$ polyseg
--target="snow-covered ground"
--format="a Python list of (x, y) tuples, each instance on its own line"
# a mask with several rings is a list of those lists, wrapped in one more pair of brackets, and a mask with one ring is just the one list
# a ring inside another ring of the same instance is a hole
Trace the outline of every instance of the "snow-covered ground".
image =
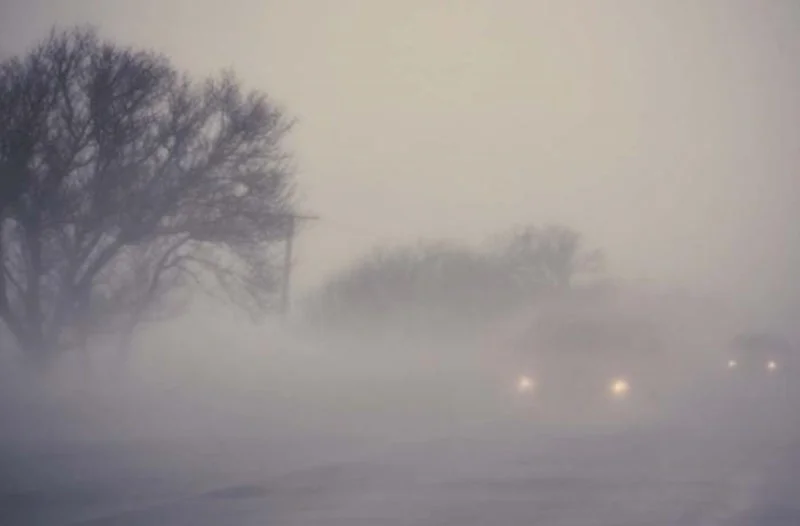
[[(504, 421), (472, 428), (471, 434), (396, 444), (329, 439), (267, 443), (224, 442), (187, 449), (178, 444), (98, 446), (50, 451), (47, 463), (37, 458), (40, 473), (16, 472), (15, 491), (7, 486), (0, 505), (0, 524), (17, 525), (292, 525), (433, 525), (538, 524), (558, 526), (731, 525), (783, 526), (800, 524), (800, 446), (785, 436), (755, 432), (702, 433), (695, 430), (658, 429), (568, 434), (542, 431), (528, 425)], [(16, 467), (24, 467), (27, 458), (16, 456)], [(6, 474), (13, 465), (5, 463)]]
[[(342, 359), (340, 354), (284, 355), (255, 346), (222, 362), (211, 353), (188, 362), (168, 355), (157, 353), (157, 365), (128, 385), (111, 375), (94, 392), (58, 391), (58, 399), (81, 411), (62, 416), (74, 428), (91, 424), (79, 439), (65, 440), (63, 426), (50, 442), (6, 441), (0, 452), (0, 526), (268, 525), (273, 526), (401, 525), (686, 526), (800, 526), (800, 404), (794, 399), (740, 385), (738, 398), (714, 389), (690, 391), (668, 417), (638, 425), (636, 420), (604, 427), (546, 427), (522, 407), (506, 407), (483, 377), (424, 362), (416, 369), (381, 356)], [(54, 412), (31, 427), (31, 436), (45, 437)], [(211, 342), (214, 354), (225, 348), (224, 342)]]

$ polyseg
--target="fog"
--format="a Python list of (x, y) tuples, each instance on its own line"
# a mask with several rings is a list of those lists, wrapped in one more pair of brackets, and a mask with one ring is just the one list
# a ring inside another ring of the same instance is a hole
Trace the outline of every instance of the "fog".
[[(0, 0), (0, 59), (23, 53), (54, 25), (93, 24), (104, 38), (164, 53), (180, 69), (200, 77), (230, 66), (248, 87), (265, 91), (298, 121), (287, 141), (297, 168), (298, 210), (320, 218), (301, 224), (295, 239), (290, 313), (251, 320), (243, 311), (198, 292), (180, 316), (141, 328), (127, 353), (103, 341), (33, 369), (5, 344), (0, 360), (0, 524), (470, 524), (775, 526), (800, 523), (797, 469), (800, 457), (797, 374), (800, 242), (798, 197), (800, 13), (795, 2), (624, 0), (611, 2), (359, 0), (311, 1)], [(527, 288), (503, 277), (516, 262), (493, 242), (499, 234), (524, 225), (555, 225), (572, 228), (581, 241), (566, 263), (534, 271), (570, 270), (564, 283)], [(376, 247), (410, 247), (430, 241), (455, 244), (446, 280), (420, 265), (418, 290), (384, 273), (379, 295), (360, 297), (358, 270)], [(730, 348), (735, 336), (752, 333), (780, 335), (792, 352), (759, 356), (753, 373)], [(592, 248), (603, 252), (603, 266), (584, 273), (580, 264)], [(326, 286), (339, 283), (346, 299), (324, 302)]]
[[(509, 352), (507, 340), (518, 333), (519, 323), (501, 323), (467, 346), (454, 334), (430, 339), (422, 335), (352, 333), (321, 336), (303, 323), (244, 323), (228, 310), (199, 302), (186, 318), (145, 331), (128, 358), (97, 348), (91, 357), (71, 356), (41, 372), (3, 367), (3, 515), (14, 524), (211, 524), (232, 520), (237, 523), (336, 524), (360, 520), (427, 524), (434, 520), (474, 523), (497, 518), (511, 524), (547, 519), (556, 524), (637, 524), (647, 516), (657, 524), (745, 524), (794, 516), (798, 395), (787, 375), (779, 386), (731, 381), (725, 373), (726, 335), (746, 323), (745, 315), (682, 295), (635, 291), (613, 305), (603, 303), (603, 320), (634, 314), (665, 336), (666, 356), (642, 352), (627, 355), (624, 372), (632, 387), (628, 400), (614, 400), (603, 388), (591, 394), (592, 377), (604, 377), (614, 359), (594, 335), (593, 346), (576, 348), (566, 357), (532, 372), (529, 362)], [(562, 383), (555, 400), (518, 390), (518, 375), (534, 373), (541, 388)], [(582, 298), (565, 309), (572, 320), (589, 302)], [(608, 499), (619, 504), (608, 509), (600, 503)]]
[(407, 2), (348, 0), (329, 7), (310, 2), (236, 2), (234, 7), (216, 2), (142, 2), (77, 0), (68, 3), (36, 0), (4, 3), (0, 48), (6, 56), (24, 49), (53, 24), (93, 23), (120, 42), (146, 46), (164, 52), (180, 67), (202, 75), (230, 66), (249, 84), (266, 90), (299, 120), (291, 139), (297, 159), (303, 207), (323, 217), (299, 239), (297, 282), (311, 286), (376, 243), (439, 237), (476, 240), (515, 223), (558, 221), (573, 226), (613, 255), (614, 270), (628, 279), (670, 280), (729, 294), (733, 290), (761, 303), (793, 304), (792, 274), (797, 262), (794, 172), (798, 135), (796, 6), (790, 0), (769, 3), (712, 1), (689, 5), (663, 1), (620, 1), (608, 6), (553, 2)]

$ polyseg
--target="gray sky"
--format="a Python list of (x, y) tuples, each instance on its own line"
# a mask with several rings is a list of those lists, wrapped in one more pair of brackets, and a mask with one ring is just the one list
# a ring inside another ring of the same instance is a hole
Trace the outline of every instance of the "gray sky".
[(583, 231), (591, 243), (606, 248), (614, 273), (635, 278), (666, 279), (743, 292), (772, 301), (789, 302), (796, 290), (787, 287), (800, 267), (796, 171), (800, 157), (799, 9), (794, 1), (676, 0), (652, 1), (415, 0), (0, 0), (0, 55), (16, 54), (44, 35), (52, 24), (94, 23), (106, 37), (163, 51), (181, 68), (203, 75), (231, 66), (249, 86), (264, 89), (300, 120), (291, 140), (300, 172), (304, 208), (324, 218), (304, 233), (299, 243), (298, 281), (306, 286), (378, 242), (445, 236), (478, 241), (493, 231), (524, 222), (563, 222)]

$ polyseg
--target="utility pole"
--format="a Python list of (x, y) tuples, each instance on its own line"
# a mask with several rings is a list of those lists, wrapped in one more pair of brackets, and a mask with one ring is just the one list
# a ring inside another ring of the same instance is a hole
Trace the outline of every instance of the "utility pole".
[(299, 220), (318, 220), (318, 216), (294, 214), (285, 214), (286, 222), (285, 245), (283, 271), (281, 294), (281, 312), (283, 316), (287, 316), (290, 308), (290, 296), (291, 290), (290, 286), (291, 278), (293, 247), (293, 242), (296, 232), (296, 222)]

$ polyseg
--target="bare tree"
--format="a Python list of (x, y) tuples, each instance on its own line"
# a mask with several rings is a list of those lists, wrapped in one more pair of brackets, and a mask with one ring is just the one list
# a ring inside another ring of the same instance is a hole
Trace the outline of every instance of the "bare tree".
[(602, 263), (602, 253), (597, 250), (586, 250), (580, 235), (567, 227), (559, 226), (535, 227), (529, 226), (501, 236), (484, 251), (445, 242), (437, 242), (378, 251), (359, 261), (344, 272), (331, 278), (309, 299), (306, 311), (308, 319), (321, 327), (389, 327), (408, 332), (433, 331), (455, 327), (462, 333), (466, 327), (474, 329), (498, 316), (504, 316), (523, 305), (534, 302), (546, 293), (560, 293), (570, 288), (575, 277), (598, 271)]
[(578, 276), (597, 272), (602, 268), (604, 261), (603, 252), (598, 249), (587, 249), (580, 233), (565, 226), (551, 225), (540, 227), (528, 225), (501, 236), (494, 250), (500, 255), (498, 260), (505, 273), (514, 281), (514, 287), (529, 294), (536, 291), (547, 289), (563, 290), (570, 287), (574, 278)]
[(230, 73), (197, 84), (175, 70), (164, 57), (150, 52), (120, 47), (100, 40), (92, 30), (78, 29), (53, 33), (27, 55), (0, 64), (0, 257), (3, 273), (0, 283), (0, 316), (20, 346), (29, 355), (45, 356), (101, 328), (130, 329), (150, 316), (163, 314), (179, 306), (181, 287), (192, 282), (218, 286), (239, 304), (254, 309), (268, 308), (273, 289), (271, 248), (285, 226), (283, 218), (291, 208), (292, 177), (282, 140), (291, 126), (281, 111), (261, 93), (245, 91)]

